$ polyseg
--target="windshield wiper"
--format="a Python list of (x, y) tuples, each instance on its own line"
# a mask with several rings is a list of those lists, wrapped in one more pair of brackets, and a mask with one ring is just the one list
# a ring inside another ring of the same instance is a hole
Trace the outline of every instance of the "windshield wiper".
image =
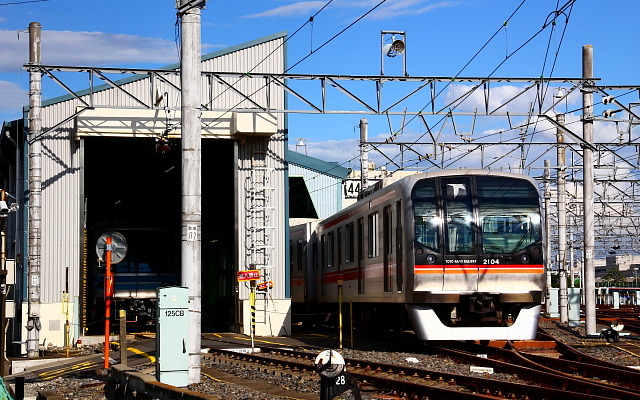
[(511, 253), (512, 255), (517, 251), (521, 248), (520, 247), (524, 241), (528, 236), (531, 236), (531, 232), (525, 232), (527, 233), (523, 234), (519, 241), (512, 250)]

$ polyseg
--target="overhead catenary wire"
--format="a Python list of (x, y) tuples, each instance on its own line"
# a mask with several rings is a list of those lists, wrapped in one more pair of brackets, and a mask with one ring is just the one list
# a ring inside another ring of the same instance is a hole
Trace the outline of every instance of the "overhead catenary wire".
[[(462, 73), (478, 56), (496, 37), (501, 30), (508, 26), (508, 22), (512, 19), (524, 4), (527, 0), (523, 0), (510, 15), (494, 33), (480, 48), (471, 58), (451, 79), (444, 87), (440, 89), (432, 99), (420, 109), (420, 113), (412, 116), (405, 124), (405, 126), (411, 122), (440, 96)], [(498, 65), (487, 77), (491, 77), (508, 58), (523, 48), (525, 45), (521, 45), (513, 53), (507, 55), (503, 61), (498, 64)], [(461, 104), (464, 101), (470, 96), (471, 92), (461, 98), (456, 100), (453, 106)], [(537, 32), (534, 36), (526, 41), (525, 44), (528, 43), (544, 29), (544, 25), (543, 28)], [(426, 132), (418, 138), (417, 141), (421, 140), (426, 134)], [(570, 0), (571, 3), (576, 0)]]
[[(567, 8), (571, 9), (576, 0), (569, 0), (558, 10), (551, 13), (555, 16), (549, 22), (549, 17), (538, 31), (515, 50), (512, 52), (506, 55), (505, 59), (498, 64), (489, 75), (489, 77), (493, 76), (502, 65), (512, 56), (524, 47), (549, 26), (554, 26), (556, 19), (562, 14), (566, 16), (564, 12)], [(471, 58), (451, 80), (420, 110), (423, 111), (451, 85), (456, 79), (497, 35), (501, 30), (508, 26), (508, 22), (513, 18), (516, 13), (522, 6), (526, 0), (523, 0), (511, 14), (507, 20), (502, 25), (492, 36)], [(454, 102), (454, 106), (463, 102), (471, 95), (471, 91), (464, 96)], [(419, 113), (410, 118), (404, 125), (407, 125), (419, 115)], [(415, 141), (417, 142), (423, 138), (426, 132)], [(568, 15), (566, 21), (568, 23)]]
[[(277, 51), (281, 48), (290, 40), (294, 37), (308, 24), (310, 24), (313, 31), (313, 22), (315, 18), (331, 4), (334, 0), (330, 0), (326, 3), (304, 23), (299, 27), (292, 34), (287, 36), (284, 41), (258, 62), (248, 71), (240, 77), (240, 79), (235, 82), (227, 87), (206, 104), (204, 106), (208, 106), (229, 90), (235, 87), (244, 77), (249, 76), (251, 72), (255, 71), (255, 69), (267, 60), (271, 56)], [(311, 48), (313, 48), (313, 44), (311, 44)]]
[(31, 3), (46, 2), (50, 0), (23, 0), (25, 1), (10, 2), (4, 3), (0, 3), (0, 6), (17, 5), (29, 3)]
[[(312, 49), (309, 54), (305, 56), (300, 60), (284, 71), (283, 74), (287, 73), (293, 68), (314, 54), (319, 50), (342, 34), (376, 9), (388, 0), (382, 0), (372, 8), (353, 22), (332, 37), (326, 41), (316, 49)], [(229, 108), (218, 117), (205, 126), (209, 126), (217, 122), (221, 118), (230, 112), (242, 103), (245, 100), (241, 100), (232, 107)], [(250, 97), (267, 87), (269, 83), (266, 83), (251, 93), (248, 97)], [(325, 5), (319, 12), (323, 10), (329, 4), (325, 4)]]

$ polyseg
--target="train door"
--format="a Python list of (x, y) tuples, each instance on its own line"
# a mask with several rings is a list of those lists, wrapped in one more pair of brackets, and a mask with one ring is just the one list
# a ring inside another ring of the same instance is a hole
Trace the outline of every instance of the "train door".
[(383, 260), (384, 282), (384, 292), (392, 292), (392, 272), (391, 263), (392, 249), (391, 245), (392, 239), (392, 215), (391, 206), (386, 206), (383, 210)]
[(308, 295), (307, 278), (308, 272), (306, 266), (307, 247), (307, 243), (301, 239), (297, 239), (296, 244), (296, 253), (295, 251), (296, 258), (296, 262), (297, 270), (295, 273), (297, 276), (302, 275), (303, 283), (302, 299), (306, 299)]
[(470, 177), (456, 177), (454, 178), (441, 178), (440, 185), (444, 222), (444, 237), (445, 241), (444, 258), (443, 290), (462, 291), (477, 291), (479, 270), (476, 243), (476, 227), (473, 209), (472, 194), (472, 183)]
[(396, 253), (396, 272), (397, 280), (396, 278), (397, 291), (401, 292), (403, 288), (403, 280), (404, 276), (403, 263), (403, 250), (402, 221), (403, 216), (402, 211), (402, 205), (401, 200), (397, 200), (396, 205), (396, 247), (395, 245)]
[(327, 256), (326, 252), (327, 250), (327, 246), (325, 240), (325, 235), (323, 234), (320, 241), (320, 271), (319, 276), (320, 294), (325, 296), (325, 291), (324, 276), (326, 272), (326, 263)]
[(359, 218), (356, 225), (357, 233), (356, 237), (357, 239), (357, 266), (358, 288), (358, 293), (363, 295), (365, 291), (364, 280), (365, 277), (364, 270), (364, 218)]

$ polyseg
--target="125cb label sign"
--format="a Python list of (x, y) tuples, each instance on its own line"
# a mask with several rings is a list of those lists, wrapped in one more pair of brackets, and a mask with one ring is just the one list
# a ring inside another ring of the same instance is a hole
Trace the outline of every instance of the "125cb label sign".
[(183, 317), (186, 315), (186, 311), (183, 309), (171, 309), (167, 310), (164, 310), (165, 316), (168, 317)]

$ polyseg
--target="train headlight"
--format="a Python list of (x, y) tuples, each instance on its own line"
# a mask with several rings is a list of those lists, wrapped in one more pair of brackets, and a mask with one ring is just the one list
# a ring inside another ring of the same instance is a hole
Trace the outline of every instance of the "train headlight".
[(526, 254), (522, 255), (521, 259), (522, 263), (529, 263), (530, 259), (530, 256)]
[(426, 257), (427, 263), (432, 264), (434, 264), (435, 263), (437, 259), (435, 255), (434, 255), (431, 254)]
[(421, 248), (417, 248), (419, 249), (416, 249), (416, 254), (418, 255), (422, 255), (424, 252), (425, 251)]

